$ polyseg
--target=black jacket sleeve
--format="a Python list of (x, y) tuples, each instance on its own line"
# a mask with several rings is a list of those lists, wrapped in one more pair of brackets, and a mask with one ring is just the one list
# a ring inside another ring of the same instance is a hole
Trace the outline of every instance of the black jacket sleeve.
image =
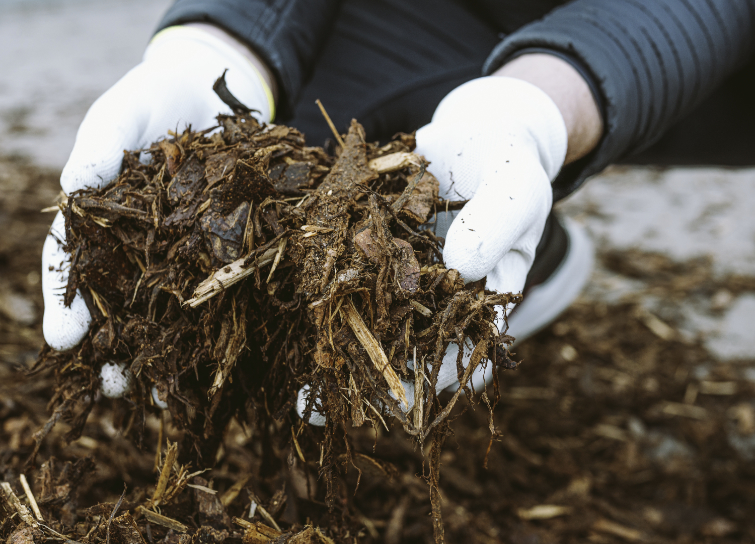
[(599, 146), (588, 156), (564, 168), (554, 183), (554, 199), (562, 198), (574, 190), (590, 175), (597, 173), (610, 163), (652, 144), (675, 122), (690, 112), (754, 52), (755, 0), (577, 0), (551, 12), (544, 18), (521, 28), (504, 39), (494, 50), (484, 65), (484, 73), (489, 74), (525, 49), (552, 50), (569, 57), (589, 76), (603, 110), (604, 134)]
[(310, 72), (333, 23), (340, 4), (338, 0), (176, 0), (159, 24), (158, 30), (189, 22), (207, 22), (222, 28), (253, 48), (275, 74), (279, 89), (278, 111), (284, 119), (292, 112), (300, 91)]

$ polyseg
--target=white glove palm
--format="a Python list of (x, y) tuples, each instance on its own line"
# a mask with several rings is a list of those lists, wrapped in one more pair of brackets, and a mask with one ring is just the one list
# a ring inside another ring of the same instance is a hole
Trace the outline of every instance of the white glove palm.
[[(245, 105), (260, 112), (261, 121), (271, 121), (274, 105), (270, 91), (259, 72), (245, 56), (223, 40), (198, 29), (175, 26), (160, 33), (147, 48), (142, 62), (128, 73), (92, 105), (79, 129), (71, 155), (61, 175), (61, 187), (66, 194), (85, 188), (99, 188), (108, 184), (119, 175), (124, 150), (140, 149), (163, 136), (170, 130), (180, 130), (189, 125), (199, 130), (212, 126), (218, 113), (231, 113), (230, 108), (222, 102), (212, 89), (214, 81), (227, 69), (226, 80), (229, 90)], [(86, 336), (92, 318), (78, 293), (71, 307), (64, 307), (63, 298), (68, 276), (67, 268), (69, 259), (59, 243), (65, 241), (62, 214), (58, 213), (43, 249), (43, 278), (42, 285), (45, 308), (43, 331), (48, 345), (59, 350), (71, 349)]]
[[(470, 200), (457, 214), (438, 214), (435, 231), (445, 238), (444, 259), (447, 267), (458, 269), (465, 281), (476, 281), (487, 276), (486, 288), (502, 292), (521, 293), (552, 205), (551, 181), (558, 173), (564, 161), (567, 147), (567, 130), (557, 105), (540, 88), (521, 80), (503, 77), (488, 77), (471, 81), (452, 91), (438, 106), (430, 123), (416, 132), (417, 152), (430, 161), (429, 169), (439, 181), (441, 197), (450, 200)], [(446, 352), (437, 382), (437, 392), (458, 383), (456, 361), (459, 347), (452, 343)], [(472, 376), (472, 384), (478, 392), (485, 385), (486, 371), (480, 366)], [(304, 414), (309, 388), (300, 390), (297, 407), (300, 416)], [(413, 406), (414, 385), (404, 381), (409, 410)], [(315, 425), (325, 425), (324, 415), (313, 411), (309, 422)], [(469, 362), (473, 347), (470, 342), (464, 349), (463, 366)], [(501, 318), (504, 309), (498, 308)]]

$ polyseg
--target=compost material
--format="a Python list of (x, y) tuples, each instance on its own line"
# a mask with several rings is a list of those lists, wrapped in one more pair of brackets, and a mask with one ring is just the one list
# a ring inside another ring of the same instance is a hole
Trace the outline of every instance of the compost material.
[[(448, 424), (449, 433), (440, 456), (439, 490), (446, 542), (533, 544), (563, 542), (754, 543), (755, 423), (753, 359), (723, 362), (693, 338), (684, 338), (673, 314), (650, 314), (644, 307), (647, 300), (663, 300), (668, 309), (690, 298), (710, 299), (724, 291), (736, 298), (755, 291), (755, 278), (715, 276), (704, 262), (673, 263), (662, 256), (638, 253), (600, 254), (603, 272), (617, 282), (642, 281), (647, 290), (621, 302), (583, 298), (548, 328), (517, 346), (513, 357), (523, 362), (516, 371), (501, 373), (501, 400), (494, 411), (495, 438), (491, 441), (488, 407), (469, 405), (463, 396)], [(175, 462), (156, 508), (151, 506), (169, 451), (183, 439), (167, 411), (146, 410), (141, 449), (128, 429), (119, 431), (133, 406), (126, 399), (98, 399), (78, 440), (66, 441), (71, 425), (62, 418), (41, 443), (35, 464), (25, 465), (35, 448), (35, 434), (54, 412), (46, 407), (57, 386), (52, 370), (28, 376), (42, 341), (42, 300), (39, 284), (39, 255), (51, 218), (38, 210), (49, 207), (59, 190), (59, 173), (43, 171), (21, 160), (0, 158), (0, 300), (0, 480), (8, 483), (18, 502), (36, 520), (29, 496), (34, 497), (42, 518), (28, 526), (0, 488), (0, 541), (29, 544), (105, 541), (120, 542), (126, 535), (135, 544), (169, 544), (225, 538), (229, 544), (242, 543), (251, 524), (248, 541), (304, 539), (326, 542), (317, 531), (336, 542), (432, 543), (433, 522), (426, 481), (431, 442), (420, 450), (400, 426), (346, 428), (353, 457), (339, 477), (342, 507), (332, 511), (317, 497), (324, 487), (318, 451), (310, 457), (309, 427), (283, 420), (260, 432), (232, 418), (213, 460), (214, 468), (190, 479), (176, 494), (180, 467), (190, 475), (201, 467)], [(20, 475), (24, 473), (31, 493), (27, 496)], [(300, 459), (293, 436), (305, 455)]]
[[(331, 157), (322, 148), (307, 147), (302, 133), (284, 126), (262, 125), (239, 106), (234, 116), (219, 115), (217, 130), (176, 134), (139, 151), (125, 153), (121, 176), (106, 189), (74, 192), (61, 206), (66, 218), (66, 251), (71, 257), (65, 300), (69, 305), (78, 291), (85, 299), (93, 318), (91, 332), (72, 353), (43, 349), (34, 372), (53, 371), (58, 385), (50, 404), (54, 413), (37, 436), (38, 447), (60, 418), (72, 424), (67, 438), (78, 439), (99, 395), (101, 366), (116, 365), (131, 381), (116, 425), (138, 445), (143, 444), (146, 416), (167, 407), (172, 423), (182, 434), (175, 461), (201, 468), (212, 466), (229, 421), (236, 416), (267, 445), (278, 435), (293, 440), (299, 459), (318, 457), (323, 490), (311, 496), (333, 510), (345, 507), (337, 476), (353, 459), (345, 427), (400, 425), (421, 447), (431, 443), (429, 487), (437, 539), (443, 536), (438, 488), (439, 456), (448, 417), (460, 395), (475, 396), (467, 382), (477, 365), (512, 365), (506, 352), (513, 338), (499, 332), (496, 308), (519, 301), (518, 296), (485, 291), (483, 281), (465, 286), (457, 271), (442, 266), (442, 241), (422, 226), (451, 204), (438, 199), (438, 184), (421, 157), (413, 154), (413, 136), (401, 135), (383, 147), (367, 143), (363, 129), (355, 120)], [(443, 404), (436, 397), (436, 383), (445, 351), (451, 343), (475, 346), (466, 365), (460, 352), (456, 364), (460, 388)], [(307, 387), (305, 422), (313, 413), (327, 417), (323, 431), (303, 427), (296, 414), (297, 391)], [(481, 394), (491, 411), (498, 398)], [(148, 165), (140, 161), (140, 152), (151, 156)]]

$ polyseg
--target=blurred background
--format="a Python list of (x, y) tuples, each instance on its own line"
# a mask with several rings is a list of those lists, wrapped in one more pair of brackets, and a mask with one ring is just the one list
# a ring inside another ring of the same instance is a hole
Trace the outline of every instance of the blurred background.
[[(558, 206), (561, 212), (586, 226), (598, 249), (597, 267), (585, 292), (572, 309), (555, 324), (517, 348), (520, 369), (502, 375), (502, 403), (496, 411), (497, 438), (485, 470), (482, 460), (489, 438), (485, 408), (468, 413), (454, 423), (455, 441), (444, 454), (444, 514), (450, 535), (458, 533), (474, 541), (554, 542), (563, 539), (615, 542), (755, 541), (755, 400), (755, 168), (612, 166)], [(59, 192), (58, 177), (72, 147), (78, 126), (92, 102), (137, 62), (169, 0), (0, 0), (0, 451), (0, 465), (12, 466), (31, 448), (31, 433), (44, 423), (49, 382), (24, 383), (22, 371), (32, 366), (41, 345), (40, 251), (52, 214), (39, 211), (54, 204)], [(65, 426), (50, 439), (62, 458), (97, 453), (97, 442), (80, 440), (66, 447), (60, 442)], [(123, 467), (99, 471), (101, 482), (135, 477)], [(420, 539), (422, 526), (406, 522), (399, 535)], [(92, 421), (92, 437), (100, 433), (94, 426), (108, 418), (105, 412)], [(387, 522), (374, 519), (371, 530), (380, 531)]]

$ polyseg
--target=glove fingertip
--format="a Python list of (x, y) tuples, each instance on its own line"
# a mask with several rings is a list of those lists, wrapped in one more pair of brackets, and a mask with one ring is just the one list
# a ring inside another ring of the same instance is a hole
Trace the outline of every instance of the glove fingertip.
[(63, 307), (61, 298), (59, 305), (55, 303), (45, 308), (43, 320), (43, 335), (48, 345), (58, 351), (67, 351), (77, 346), (84, 338), (88, 332), (91, 324), (91, 316), (84, 300), (77, 295), (69, 308)]
[(304, 419), (311, 389), (309, 385), (306, 385), (300, 389), (297, 396), (297, 412), (300, 418), (311, 425), (321, 427), (326, 425), (326, 417), (313, 407), (308, 421)]
[(491, 263), (489, 267), (484, 257), (480, 253), (474, 243), (467, 243), (467, 240), (460, 241), (458, 236), (449, 233), (443, 252), (444, 262), (447, 268), (454, 269), (458, 271), (465, 283), (477, 281), (486, 276), (489, 268), (493, 268)]
[[(123, 158), (123, 149), (107, 151), (106, 156), (101, 155), (95, 159), (77, 157), (78, 153), (73, 152), (61, 174), (60, 184), (65, 194), (69, 195), (75, 191), (87, 188), (98, 189), (107, 185), (119, 175)], [(93, 151), (89, 156), (96, 157), (99, 152)]]

